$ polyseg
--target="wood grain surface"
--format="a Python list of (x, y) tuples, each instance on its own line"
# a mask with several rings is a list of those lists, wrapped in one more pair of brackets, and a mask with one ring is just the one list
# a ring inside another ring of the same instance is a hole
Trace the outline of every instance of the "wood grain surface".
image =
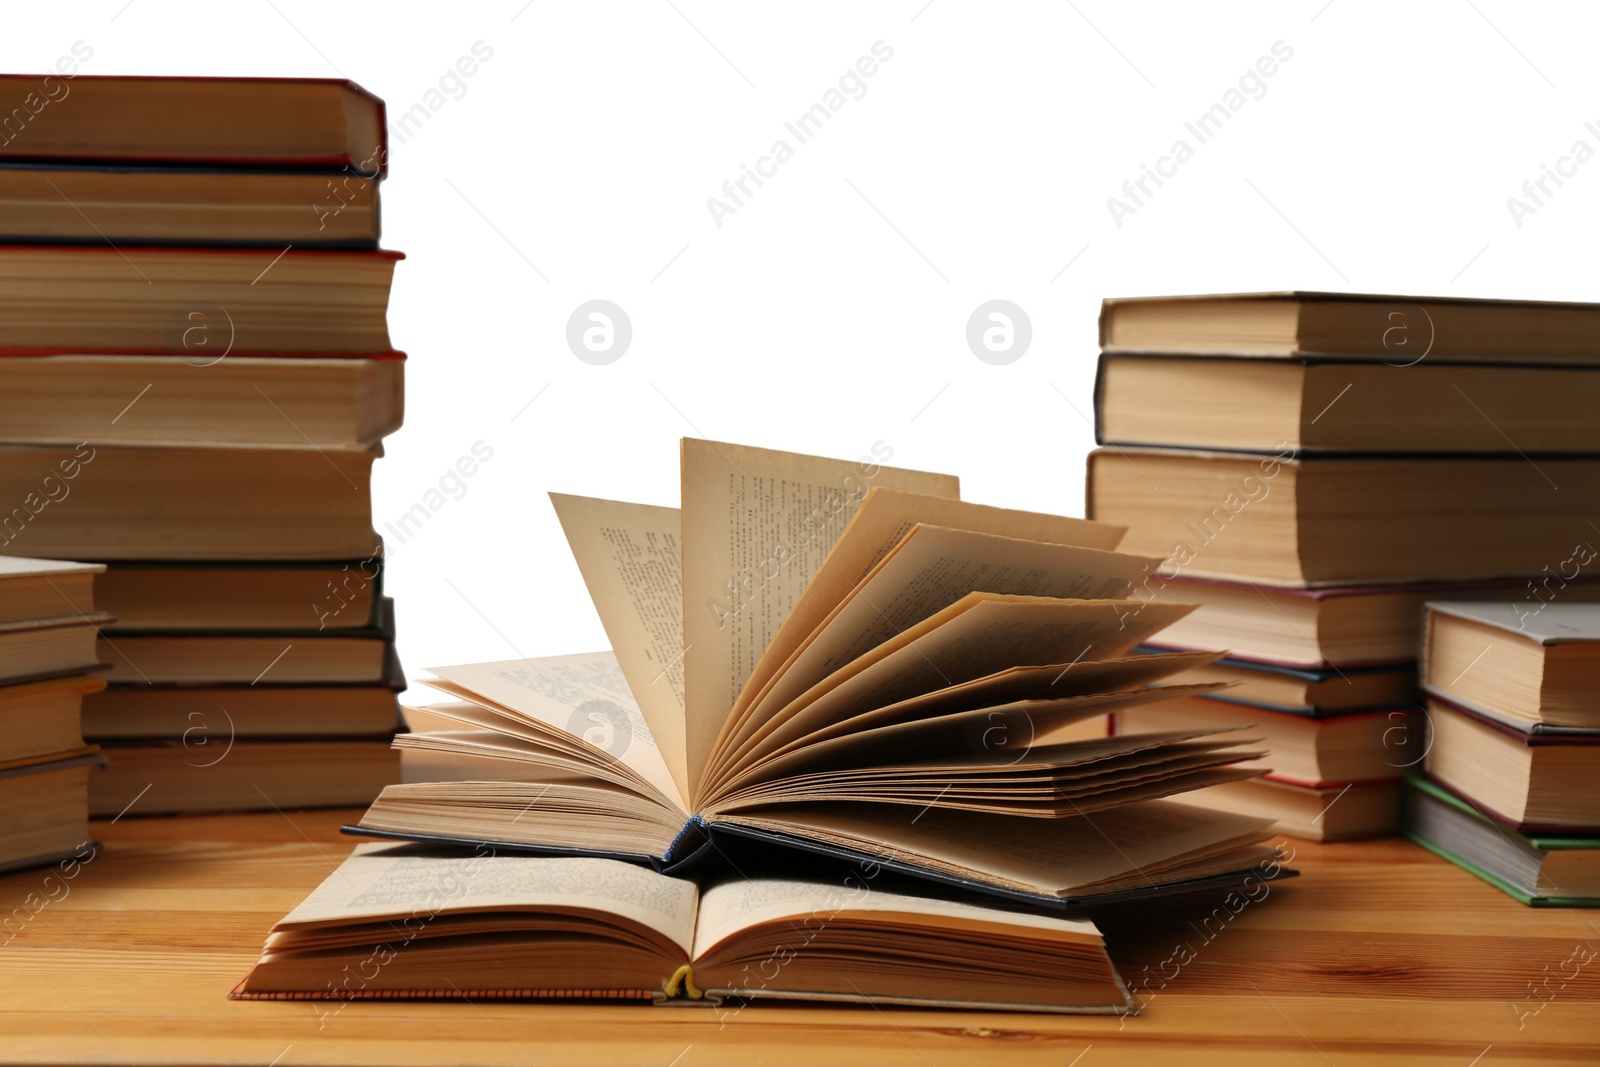
[(1600, 1062), (1600, 912), (1528, 909), (1404, 840), (1323, 846), (1291, 841), (1302, 876), (1231, 912), (1222, 901), (1150, 908), (1103, 920), (1114, 960), (1145, 1005), (1142, 1014), (1126, 1019), (753, 1004), (736, 1011), (620, 1005), (234, 1002), (225, 997), (255, 959), (268, 928), (334, 868), (353, 845), (336, 828), (359, 813), (327, 811), (121, 820), (94, 825), (106, 848), (67, 881), (38, 870), (1, 877), (0, 1063), (431, 1064), (633, 1064), (680, 1067), (714, 1064), (1050, 1064), (1062, 1067), (1147, 1063), (1362, 1065), (1392, 1063), (1457, 1067)]

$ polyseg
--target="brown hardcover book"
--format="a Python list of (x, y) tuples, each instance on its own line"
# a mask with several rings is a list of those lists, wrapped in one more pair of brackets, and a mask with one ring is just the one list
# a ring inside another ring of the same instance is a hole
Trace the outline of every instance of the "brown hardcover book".
[(376, 542), (371, 526), (370, 473), (377, 451), (299, 449), (99, 446), (0, 446), (0, 544), (0, 554), (115, 560), (234, 560), (349, 559), (369, 556)]
[(92, 352), (181, 355), (197, 362), (216, 362), (231, 354), (332, 353), (380, 354), (391, 350), (386, 323), (387, 303), (397, 252), (281, 249), (0, 245), (0, 356), (46, 352), (68, 354)]
[(96, 597), (116, 621), (102, 631), (114, 635), (123, 630), (150, 632), (214, 630), (347, 630), (370, 625), (381, 593), (383, 575), (381, 550), (361, 559), (297, 562), (118, 561), (107, 566), (96, 582)]
[(78, 73), (79, 61), (90, 56), (76, 50), (50, 74), (0, 76), (0, 160), (80, 161), (175, 165), (347, 169), (373, 177), (385, 170), (387, 133), (383, 102), (347, 80), (215, 77), (87, 76)]
[(102, 746), (110, 767), (91, 782), (90, 811), (94, 817), (133, 815), (355, 806), (370, 803), (384, 787), (399, 780), (399, 759), (387, 740), (241, 740), (227, 736), (225, 724), (212, 722), (207, 729), (162, 743), (121, 743)]
[(102, 613), (0, 623), (0, 685), (87, 673), (105, 666), (97, 656), (96, 644), (97, 628), (112, 617)]
[[(1301, 669), (1349, 668), (1408, 663), (1417, 659), (1426, 602), (1496, 598), (1516, 603), (1530, 613), (1554, 597), (1590, 602), (1600, 599), (1600, 580), (1562, 578), (1556, 571), (1560, 560), (1537, 578), (1298, 589), (1158, 574), (1145, 581), (1137, 595), (1161, 601), (1196, 604), (1196, 609), (1157, 635), (1151, 643), (1166, 648), (1229, 649), (1232, 657)], [(1582, 549), (1560, 569), (1577, 573), (1589, 552)]]
[(1509, 439), (1526, 454), (1600, 452), (1600, 422), (1592, 414), (1600, 405), (1600, 367), (1466, 366), (1429, 360), (1410, 366), (1355, 362), (1103, 354), (1100, 361), (1096, 395), (1098, 443), (1277, 452), (1287, 445), (1302, 452), (1503, 452)]
[[(0, 841), (0, 872), (52, 863), (74, 855), (81, 861), (93, 853), (88, 831), (88, 792), (90, 780), (105, 763), (95, 746), (81, 746), (75, 750), (26, 759), (0, 762)], [(0, 932), (11, 936), (15, 931), (0, 920)], [(11, 920), (18, 918), (15, 910), (5, 917)]]
[(104, 689), (106, 684), (102, 679), (84, 674), (61, 677), (0, 687), (0, 764), (32, 759), (83, 748), (85, 742), (80, 719), (81, 706), (85, 698)]
[(1107, 352), (1288, 358), (1304, 356), (1334, 356), (1404, 365), (1432, 362), (1595, 365), (1600, 348), (1600, 304), (1302, 292), (1109, 299), (1104, 302), (1100, 321), (1101, 347)]
[(1400, 831), (1402, 784), (1397, 781), (1320, 786), (1308, 786), (1267, 778), (1210, 786), (1191, 795), (1188, 800), (1220, 811), (1273, 819), (1278, 831), (1290, 837), (1326, 842), (1355, 840), (1392, 835)]
[(105, 570), (104, 565), (14, 556), (0, 556), (0, 624), (14, 623), (93, 613), (96, 577)]
[(1216, 698), (1186, 698), (1114, 712), (1114, 731), (1122, 735), (1198, 728), (1245, 729), (1268, 754), (1245, 765), (1262, 770), (1268, 777), (1310, 787), (1396, 780), (1424, 749), (1422, 714), (1420, 708), (1375, 710), (1322, 718), (1275, 711)]
[(198, 351), (192, 356), (37, 355), (0, 359), (0, 442), (31, 444), (203, 444), (335, 449), (368, 449), (401, 426), (404, 400), (404, 360), (397, 352), (381, 358), (255, 358), (234, 354), (217, 362)]
[(271, 673), (262, 682), (219, 685), (147, 685), (135, 683), (112, 684), (83, 698), (82, 729), (85, 737), (101, 743), (196, 738), (202, 735), (257, 740), (287, 740), (317, 737), (346, 739), (391, 738), (401, 718), (396, 690), (404, 686), (403, 679), (386, 679), (383, 683), (350, 685), (269, 684)]
[(1088, 468), (1088, 514), (1094, 519), (1128, 526), (1125, 550), (1168, 560), (1159, 573), (1300, 587), (1481, 579), (1536, 574), (1594, 536), (1587, 503), (1600, 497), (1600, 458), (1498, 456), (1486, 457), (1294, 457), (1286, 452), (1268, 456), (1110, 447), (1092, 452)]
[(1178, 683), (1226, 686), (1218, 691), (1221, 699), (1311, 718), (1331, 717), (1358, 711), (1387, 710), (1404, 705), (1414, 705), (1420, 698), (1415, 665), (1411, 662), (1369, 667), (1301, 669), (1230, 657), (1226, 657), (1188, 669), (1172, 677)]
[(122, 683), (209, 685), (271, 681), (275, 683), (375, 683), (387, 679), (390, 669), (390, 655), (395, 631), (392, 599), (380, 598), (370, 625), (357, 629), (303, 629), (272, 631), (135, 631), (126, 629), (99, 638), (99, 653), (109, 666), (104, 675), (108, 681)]
[(245, 171), (0, 163), (0, 241), (10, 244), (79, 243), (223, 245), (285, 247), (374, 248), (379, 236), (378, 181), (352, 171)]

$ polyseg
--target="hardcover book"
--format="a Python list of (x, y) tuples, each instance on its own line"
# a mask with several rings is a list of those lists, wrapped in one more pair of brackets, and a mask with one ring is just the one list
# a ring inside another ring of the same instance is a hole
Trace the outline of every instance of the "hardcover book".
[(105, 675), (109, 682), (201, 685), (252, 684), (268, 678), (277, 683), (377, 683), (385, 680), (395, 631), (393, 600), (380, 597), (369, 625), (360, 628), (320, 629), (308, 626), (289, 630), (207, 630), (182, 632), (122, 630), (99, 639), (100, 654), (110, 666)]
[(0, 623), (0, 686), (87, 673), (103, 667), (96, 652), (97, 627), (112, 618), (102, 613)]
[(754, 998), (1031, 1011), (1126, 1013), (1134, 1006), (1091, 922), (883, 890), (875, 882), (882, 872), (864, 869), (842, 885), (793, 879), (733, 878), (707, 887), (609, 859), (437, 853), (408, 846), (364, 844), (271, 932), (262, 957), (232, 994), (237, 999), (588, 999), (717, 1005)]
[(110, 765), (90, 781), (89, 812), (96, 817), (206, 812), (291, 810), (297, 808), (359, 806), (370, 802), (383, 787), (399, 780), (399, 761), (387, 740), (303, 739), (288, 740), (240, 740), (226, 733), (226, 720), (215, 716), (190, 722), (184, 735), (170, 740), (106, 744), (102, 749)]
[(1592, 786), (1600, 775), (1600, 729), (1575, 729), (1536, 733), (1432, 695), (1426, 704), (1431, 733), (1425, 768), (1432, 781), (1471, 801), (1480, 811), (1502, 825), (1521, 832), (1579, 836), (1600, 832), (1600, 794)]
[(1600, 836), (1525, 834), (1504, 828), (1472, 804), (1420, 775), (1407, 776), (1404, 824), (1408, 837), (1527, 905), (1600, 907)]
[(199, 362), (219, 361), (227, 354), (314, 353), (381, 354), (391, 350), (385, 315), (394, 266), (404, 256), (392, 251), (337, 251), (281, 248), (110, 246), (102, 245), (0, 245), (0, 354), (87, 353), (174, 354)]
[(1268, 777), (1210, 786), (1191, 795), (1193, 802), (1224, 811), (1272, 819), (1277, 830), (1287, 836), (1322, 842), (1358, 840), (1392, 835), (1400, 831), (1400, 806), (1401, 784), (1398, 780), (1309, 786)]
[(69, 71), (59, 68), (55, 75), (0, 75), (0, 109), (9, 115), (18, 110), (28, 121), (0, 143), (0, 159), (47, 161), (65, 160), (170, 165), (349, 169), (353, 173), (376, 177), (386, 169), (386, 125), (383, 102), (353, 82), (336, 79), (142, 76), (94, 76), (78, 74), (77, 63), (68, 58)]
[(1527, 455), (1600, 452), (1600, 425), (1591, 415), (1600, 403), (1600, 366), (1568, 367), (1492, 365), (1466, 366), (1430, 359), (1413, 365), (1370, 361), (1133, 355), (1105, 354), (1100, 359), (1095, 395), (1097, 443), (1274, 452), (1286, 445), (1300, 452), (1356, 452), (1478, 453), (1504, 451), (1509, 438)]
[(171, 683), (99, 683), (100, 689), (83, 697), (82, 726), (84, 738), (103, 743), (181, 738), (201, 734), (244, 740), (390, 739), (402, 721), (397, 693), (406, 688), (404, 674), (392, 644), (386, 650), (384, 677), (379, 682), (285, 682), (271, 670), (250, 681), (215, 684)]
[(383, 587), (382, 544), (365, 558), (300, 561), (117, 561), (107, 566), (95, 582), (96, 597), (105, 610), (116, 616), (116, 622), (104, 629), (113, 635), (121, 629), (141, 631), (347, 629), (369, 626)]
[[(1202, 694), (1202, 698), (1258, 707), (1266, 710), (1320, 719), (1376, 710), (1402, 709), (1417, 706), (1420, 695), (1413, 663), (1383, 666), (1315, 669), (1303, 669), (1231, 657), (1224, 657), (1186, 670), (1173, 681), (1227, 686), (1213, 693)], [(1159, 652), (1171, 650), (1150, 642), (1142, 650)]]
[(1304, 356), (1333, 356), (1372, 362), (1416, 366), (1426, 359), (1430, 362), (1545, 364), (1593, 366), (1600, 348), (1600, 304), (1398, 296), (1293, 291), (1265, 293), (1110, 299), (1103, 302), (1100, 324), (1102, 350), (1109, 352), (1208, 356), (1221, 355), (1274, 359)]
[(97, 446), (0, 445), (0, 500), (15, 503), (0, 515), (0, 555), (43, 554), (99, 560), (304, 560), (357, 559), (369, 556), (377, 543), (371, 525), (370, 473), (379, 451), (255, 448)]
[(81, 746), (75, 750), (33, 758), (0, 762), (0, 812), (4, 812), (4, 822), (0, 824), (0, 872), (52, 863), (93, 847), (88, 839), (87, 820), (89, 781), (106, 763), (95, 746)]
[(1424, 728), (1421, 708), (1359, 711), (1323, 719), (1263, 709), (1219, 699), (1182, 698), (1161, 703), (1121, 710), (1112, 715), (1116, 734), (1152, 733), (1185, 728), (1248, 728), (1269, 754), (1246, 766), (1260, 767), (1269, 777), (1311, 787), (1390, 781), (1398, 778), (1408, 764), (1420, 760), (1424, 747)]
[[(97, 576), (105, 570), (102, 564), (73, 562), (17, 556), (0, 556), (0, 624), (14, 623), (94, 613), (94, 594)], [(10, 531), (0, 524), (0, 530)]]
[[(404, 356), (396, 352), (371, 356), (283, 354), (256, 357), (226, 352), (226, 321), (200, 310), (189, 338), (194, 350), (172, 355), (45, 354), (0, 356), (0, 441), (32, 444), (159, 445), (194, 444), (366, 450), (402, 425)], [(202, 323), (215, 321), (219, 332), (207, 339)]]
[(1423, 686), (1428, 692), (1533, 734), (1583, 733), (1600, 730), (1600, 704), (1595, 695), (1600, 686), (1600, 604), (1538, 601), (1520, 602), (1428, 603), (1421, 667)]
[(104, 690), (106, 683), (100, 678), (89, 675), (66, 675), (47, 679), (17, 684), (0, 685), (0, 764), (39, 758), (65, 752), (76, 752), (84, 747), (85, 741), (80, 715), (83, 700)]
[(1498, 599), (1518, 602), (1526, 613), (1555, 597), (1590, 602), (1600, 599), (1600, 581), (1580, 574), (1589, 550), (1580, 547), (1577, 553), (1549, 564), (1536, 578), (1506, 578), (1478, 581), (1349, 586), (1297, 589), (1162, 573), (1138, 592), (1140, 597), (1196, 604), (1195, 610), (1158, 635), (1151, 644), (1173, 648), (1226, 648), (1231, 658), (1310, 670), (1408, 664), (1417, 660), (1425, 602)]
[(1541, 458), (1534, 469), (1524, 456), (1297, 456), (1287, 447), (1271, 455), (1147, 449), (1100, 449), (1089, 454), (1088, 511), (1090, 518), (1129, 526), (1125, 549), (1170, 560), (1162, 573), (1300, 588), (1445, 580), (1475, 580), (1537, 574), (1594, 533), (1588, 526), (1588, 501), (1600, 498), (1600, 456)]
[(254, 246), (374, 249), (379, 236), (378, 180), (352, 171), (260, 171), (115, 165), (28, 164), (13, 161), (0, 164), (0, 240), (7, 244), (70, 243), (161, 244)]

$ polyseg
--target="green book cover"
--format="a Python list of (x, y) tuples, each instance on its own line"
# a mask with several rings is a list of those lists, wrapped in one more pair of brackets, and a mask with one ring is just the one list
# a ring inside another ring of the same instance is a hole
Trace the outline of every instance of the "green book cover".
[[(1405, 778), (1408, 788), (1466, 815), (1491, 830), (1519, 840), (1540, 851), (1580, 849), (1600, 849), (1600, 838), (1531, 836), (1519, 833), (1498, 825), (1467, 803), (1423, 776), (1411, 773)], [(1411, 821), (1408, 817), (1405, 822), (1405, 835), (1429, 851), (1452, 863), (1494, 886), (1524, 905), (1539, 907), (1600, 907), (1600, 898), (1552, 896), (1532, 894), (1426, 838), (1412, 829)], [(1413, 803), (1409, 794), (1406, 800), (1408, 816)]]

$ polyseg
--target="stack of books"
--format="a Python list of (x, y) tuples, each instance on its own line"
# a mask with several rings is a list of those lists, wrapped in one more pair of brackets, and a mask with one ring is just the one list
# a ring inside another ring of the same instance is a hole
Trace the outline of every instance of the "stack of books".
[(1286, 293), (1106, 301), (1096, 401), (1098, 448), (1089, 458), (1089, 515), (1130, 526), (1126, 547), (1164, 560), (1136, 595), (1149, 602), (1195, 601), (1201, 608), (1153, 639), (1160, 648), (1229, 648), (1233, 655), (1191, 676), (1234, 686), (1178, 705), (1120, 712), (1118, 728), (1170, 728), (1180, 723), (1251, 725), (1265, 737), (1271, 775), (1206, 791), (1202, 799), (1225, 809), (1271, 814), (1287, 833), (1327, 841), (1396, 831), (1401, 776), (1421, 766), (1426, 751), (1414, 671), (1423, 604), (1429, 600), (1502, 598), (1533, 609), (1553, 597), (1594, 599), (1596, 587), (1572, 552), (1595, 535), (1583, 507), (1600, 489), (1600, 423), (1592, 416), (1600, 391), (1592, 353), (1600, 342), (1600, 306)]
[(89, 855), (88, 798), (90, 774), (104, 763), (95, 746), (86, 744), (79, 725), (82, 699), (105, 685), (93, 672), (104, 666), (96, 660), (96, 627), (110, 617), (94, 609), (93, 584), (99, 565), (0, 556), (0, 871), (63, 861), (81, 861)]
[(1600, 605), (1557, 601), (1530, 612), (1511, 602), (1429, 603), (1423, 648), (1422, 675), (1432, 733), (1423, 774), (1409, 775), (1405, 829), (1413, 839), (1528, 904), (1600, 906), (1600, 794), (1593, 786), (1600, 773)]
[(613, 651), (436, 668), (427, 683), (441, 699), (408, 711), (405, 783), (386, 788), (352, 832), (373, 838), (273, 930), (261, 960), (234, 993), (242, 998), (525, 997), (723, 1001), (763, 997), (1123, 1014), (1138, 1007), (1083, 909), (1211, 889), (1235, 911), (1265, 898), (1282, 871), (1268, 821), (1171, 799), (1258, 774), (1244, 765), (1263, 755), (1244, 732), (1190, 726), (1123, 737), (1076, 737), (1082, 720), (1215, 689), (1171, 679), (1214, 658), (1210, 653), (1137, 654), (1134, 648), (1189, 609), (1129, 601), (1148, 560), (1115, 550), (1123, 532), (1112, 525), (962, 502), (953, 476), (884, 466), (889, 450), (855, 463), (706, 441), (682, 442), (681, 509), (562, 495), (551, 498)]
[[(0, 553), (102, 561), (101, 606), (117, 618), (100, 640), (110, 686), (85, 700), (85, 736), (103, 746), (112, 767), (92, 781), (91, 806), (99, 815), (366, 803), (399, 772), (388, 742), (396, 728), (400, 674), (392, 649), (392, 607), (381, 594), (381, 553), (371, 520), (370, 467), (403, 417), (403, 357), (390, 345), (385, 318), (396, 253), (378, 250), (378, 183), (385, 169), (383, 104), (348, 82), (309, 80), (75, 77), (70, 102), (0, 146)], [(40, 78), (0, 77), (8, 98), (39, 90)]]

